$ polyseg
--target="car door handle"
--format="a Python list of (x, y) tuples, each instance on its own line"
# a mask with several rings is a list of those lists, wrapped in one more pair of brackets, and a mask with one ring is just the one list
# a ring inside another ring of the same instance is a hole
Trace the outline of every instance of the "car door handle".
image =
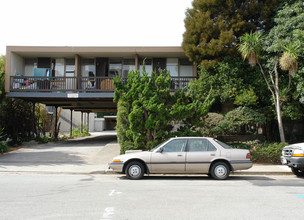
[(184, 156), (182, 155), (176, 155), (180, 157), (180, 156)]
[(210, 154), (210, 156), (215, 156), (215, 154)]

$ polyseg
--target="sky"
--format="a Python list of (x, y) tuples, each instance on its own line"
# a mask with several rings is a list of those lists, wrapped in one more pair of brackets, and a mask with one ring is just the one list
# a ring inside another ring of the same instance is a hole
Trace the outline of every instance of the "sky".
[(185, 30), (184, 23), (186, 9), (191, 7), (192, 0), (53, 0), (49, 1), (43, 0), (2, 0), (0, 4), (1, 8), (0, 18), (2, 22), (0, 36), (0, 55), (6, 55), (6, 46), (180, 46), (182, 42), (182, 36)]

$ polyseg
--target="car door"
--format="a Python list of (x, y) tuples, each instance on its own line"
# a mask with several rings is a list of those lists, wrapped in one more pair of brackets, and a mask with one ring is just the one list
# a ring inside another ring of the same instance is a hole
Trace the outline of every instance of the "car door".
[(206, 139), (204, 138), (194, 138), (188, 140), (187, 150), (186, 157), (186, 172), (193, 173), (208, 173), (210, 166), (212, 160), (216, 157), (220, 155), (219, 149), (218, 151), (215, 146)]
[(187, 141), (187, 139), (174, 139), (166, 143), (163, 147), (162, 145), (162, 150), (158, 152), (154, 152), (151, 157), (151, 168), (150, 172), (153, 173), (181, 173), (185, 172), (185, 160), (186, 154), (185, 150)]

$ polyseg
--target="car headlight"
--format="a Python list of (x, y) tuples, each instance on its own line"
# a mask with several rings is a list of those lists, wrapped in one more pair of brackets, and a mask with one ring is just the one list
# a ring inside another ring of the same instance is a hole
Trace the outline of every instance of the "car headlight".
[(293, 155), (293, 157), (304, 157), (304, 153), (303, 150), (294, 150)]

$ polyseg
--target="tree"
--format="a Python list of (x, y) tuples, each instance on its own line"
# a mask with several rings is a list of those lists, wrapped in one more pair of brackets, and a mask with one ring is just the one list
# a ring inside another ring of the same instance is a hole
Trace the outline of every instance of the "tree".
[[(295, 66), (298, 66), (294, 62), (297, 62), (297, 54), (291, 51), (287, 51), (286, 48), (290, 48), (292, 46), (284, 47), (285, 50), (282, 57), (286, 54), (289, 56), (293, 57), (292, 62), (290, 62), (288, 66), (291, 70), (289, 72), (289, 80), (288, 87), (283, 90), (280, 90), (279, 80), (278, 59), (277, 55), (275, 55), (272, 63), (273, 67), (269, 72), (269, 77), (266, 76), (264, 69), (261, 64), (259, 58), (261, 55), (263, 48), (263, 40), (261, 32), (256, 32), (254, 33), (246, 34), (241, 37), (241, 43), (239, 46), (239, 50), (241, 54), (244, 59), (248, 59), (250, 64), (253, 66), (258, 64), (260, 70), (270, 92), (271, 92), (272, 98), (274, 103), (277, 116), (279, 132), (280, 136), (281, 142), (285, 142), (285, 137), (282, 118), (282, 114), (281, 110), (284, 100), (282, 100), (282, 93), (286, 94), (289, 92), (291, 83), (291, 73), (296, 71)], [(295, 51), (296, 49), (292, 50)], [(270, 57), (267, 58), (270, 59)]]
[(1, 73), (0, 71), (0, 109), (2, 104), (2, 103), (5, 97), (5, 73), (4, 69)]
[(199, 64), (206, 68), (214, 65), (219, 60), (228, 55), (231, 56), (236, 56), (238, 39), (245, 33), (257, 30), (268, 30), (271, 24), (270, 20), (274, 13), (274, 11), (280, 0), (255, 1), (247, 0), (194, 0), (192, 4), (193, 8), (188, 9), (186, 13), (185, 24), (186, 30), (183, 36), (184, 37), (182, 45), (186, 54), (194, 63)]
[[(304, 47), (302, 46), (304, 41), (304, 6), (302, 0), (288, 0), (282, 4), (278, 10), (276, 15), (274, 18), (275, 25), (273, 27), (266, 36), (265, 40), (267, 45), (266, 50), (270, 53), (274, 54), (282, 51), (286, 51), (280, 59), (280, 65), (282, 69), (288, 71), (290, 77), (291, 73), (293, 79), (295, 83), (296, 91), (292, 94), (304, 105), (304, 90), (303, 92), (304, 78), (300, 76), (304, 75)], [(292, 74), (297, 68), (299, 74)]]
[(141, 149), (145, 150), (150, 149), (165, 139), (174, 135), (172, 123), (177, 122), (181, 124), (178, 135), (194, 135), (198, 133), (197, 127), (203, 125), (203, 120), (209, 109), (212, 103), (207, 97), (204, 102), (198, 101), (194, 101), (182, 91), (178, 91), (173, 94), (170, 93), (171, 79), (170, 74), (164, 70), (160, 70), (159, 73), (152, 72), (150, 77), (144, 68), (141, 74), (138, 70), (129, 72), (127, 82), (122, 77), (115, 77), (114, 82), (115, 86), (114, 101), (118, 103), (117, 124), (118, 140), (122, 148), (121, 153), (128, 149)]
[(6, 60), (6, 56), (5, 55), (1, 55), (0, 58), (0, 72), (6, 71), (5, 70)]
[(256, 70), (254, 70), (246, 63), (242, 62), (242, 59), (238, 57), (234, 58), (230, 57), (224, 57), (222, 61), (219, 62), (214, 66), (208, 69), (201, 68), (198, 72), (199, 78), (190, 82), (188, 90), (189, 95), (193, 97), (194, 100), (199, 99), (208, 95), (210, 89), (212, 89), (211, 97), (215, 99), (215, 104), (219, 107), (216, 107), (215, 111), (221, 111), (220, 106), (228, 102), (243, 106), (249, 106), (253, 108), (261, 108), (270, 104), (272, 104), (267, 99), (267, 87), (263, 85), (262, 79), (258, 77), (260, 73)]
[(10, 98), (7, 98), (3, 104), (0, 110), (0, 124), (4, 129), (4, 133), (5, 133), (7, 137), (11, 138), (16, 142), (20, 140), (20, 138), (24, 138), (29, 137), (31, 136), (32, 128), (33, 117), (32, 110), (32, 103), (26, 102), (22, 100)]

